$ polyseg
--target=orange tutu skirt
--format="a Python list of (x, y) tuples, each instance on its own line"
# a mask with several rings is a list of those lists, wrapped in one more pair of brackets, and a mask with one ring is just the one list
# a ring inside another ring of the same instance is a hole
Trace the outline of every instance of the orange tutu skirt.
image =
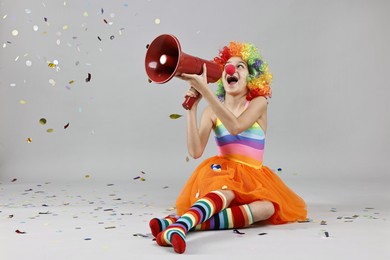
[[(178, 197), (176, 202), (177, 214), (181, 216), (198, 200), (211, 191), (224, 189), (231, 190), (235, 193), (235, 198), (230, 205), (231, 206), (246, 204), (260, 200), (264, 200), (272, 202), (275, 208), (275, 212), (269, 220), (272, 224), (282, 224), (306, 219), (307, 215), (306, 205), (303, 199), (296, 194), (288, 187), (283, 182), (275, 173), (265, 166), (258, 169), (218, 156), (214, 156), (205, 160), (200, 164), (186, 183)], [(213, 169), (211, 165), (218, 165), (221, 169)]]

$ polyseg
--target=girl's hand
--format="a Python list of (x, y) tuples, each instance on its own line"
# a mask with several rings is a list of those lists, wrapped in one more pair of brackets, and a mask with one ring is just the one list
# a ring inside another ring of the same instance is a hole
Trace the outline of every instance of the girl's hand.
[(205, 89), (208, 88), (207, 79), (207, 69), (206, 64), (203, 64), (203, 70), (202, 74), (199, 75), (195, 74), (189, 74), (183, 73), (177, 77), (181, 79), (182, 79), (186, 81), (197, 91), (201, 94), (202, 94)]
[(189, 96), (190, 97), (196, 98), (196, 100), (193, 105), (194, 106), (196, 106), (200, 101), (202, 97), (202, 96), (195, 88), (191, 87), (190, 90), (189, 88), (185, 94), (185, 97)]

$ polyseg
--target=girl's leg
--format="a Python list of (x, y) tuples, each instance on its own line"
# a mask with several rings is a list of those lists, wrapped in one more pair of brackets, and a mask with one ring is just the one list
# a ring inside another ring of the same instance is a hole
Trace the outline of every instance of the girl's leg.
[(222, 230), (227, 229), (247, 227), (256, 222), (268, 219), (270, 217), (274, 214), (274, 207), (272, 203), (268, 201), (256, 201), (251, 203), (233, 207), (227, 208), (212, 216), (210, 219), (203, 223), (196, 226), (193, 230)]
[(156, 240), (159, 245), (163, 246), (167, 246), (172, 245), (176, 253), (184, 253), (186, 245), (185, 241), (185, 237), (188, 231), (197, 225), (206, 221), (212, 216), (222, 210), (226, 208), (234, 198), (234, 193), (229, 190), (220, 190), (218, 191), (213, 191), (207, 194), (202, 198), (200, 199), (185, 213), (173, 224), (170, 225), (167, 229), (163, 231), (158, 234)]

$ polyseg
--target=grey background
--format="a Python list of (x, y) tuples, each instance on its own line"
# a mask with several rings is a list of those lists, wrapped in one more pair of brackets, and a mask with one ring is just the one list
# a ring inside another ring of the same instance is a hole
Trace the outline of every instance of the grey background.
[[(95, 180), (131, 180), (143, 172), (147, 181), (171, 180), (179, 184), (185, 181), (201, 160), (216, 153), (212, 137), (202, 159), (187, 161), (185, 136), (185, 116), (175, 120), (168, 118), (173, 113), (186, 115), (181, 105), (187, 85), (176, 78), (163, 85), (149, 84), (144, 68), (145, 46), (160, 34), (167, 33), (177, 36), (185, 53), (211, 60), (220, 48), (231, 40), (252, 42), (259, 47), (274, 76), (273, 95), (269, 105), (269, 123), (264, 164), (273, 169), (282, 168), (284, 174), (307, 180), (368, 180), (389, 183), (390, 107), (389, 103), (390, 35), (390, 2), (385, 0), (279, 1), (193, 1), (168, 0), (164, 1), (54, 1), (38, 0), (20, 1), (2, 0), (0, 4), (0, 138), (0, 181), (8, 182), (16, 177), (20, 181), (80, 181), (88, 174)], [(59, 60), (58, 70), (47, 65), (54, 60)], [(39, 124), (39, 118), (47, 118), (47, 125)], [(92, 76), (91, 82), (84, 82), (89, 72)], [(11, 35), (14, 28), (20, 33), (16, 36)], [(54, 128), (54, 133), (46, 133), (47, 128)], [(49, 83), (50, 78), (56, 81), (55, 87)], [(38, 25), (39, 31), (33, 31), (33, 25)], [(32, 61), (32, 66), (26, 66), (26, 61)], [(26, 138), (32, 138), (32, 143), (27, 143)], [(160, 19), (160, 24), (155, 23), (156, 18)]]

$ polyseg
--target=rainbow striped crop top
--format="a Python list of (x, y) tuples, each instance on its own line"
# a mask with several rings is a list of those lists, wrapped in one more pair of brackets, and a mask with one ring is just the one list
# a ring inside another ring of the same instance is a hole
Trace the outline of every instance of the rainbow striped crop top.
[(229, 159), (252, 167), (258, 169), (262, 167), (264, 150), (265, 138), (265, 134), (263, 130), (260, 125), (256, 122), (248, 129), (235, 136), (231, 135), (227, 130), (220, 120), (217, 118), (214, 129), (216, 143), (218, 148), (218, 155)]

